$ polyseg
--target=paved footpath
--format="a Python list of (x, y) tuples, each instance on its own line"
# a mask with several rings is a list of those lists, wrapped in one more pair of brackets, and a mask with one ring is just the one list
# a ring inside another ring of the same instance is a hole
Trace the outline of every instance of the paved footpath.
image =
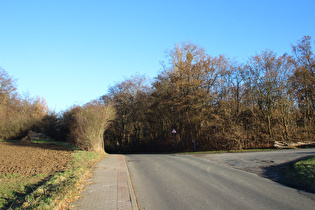
[(133, 210), (138, 209), (136, 200), (130, 177), (125, 158), (123, 155), (107, 155), (107, 157), (101, 160), (95, 165), (92, 178), (88, 181), (92, 183), (86, 187), (81, 193), (81, 197), (77, 200), (71, 203), (72, 209), (91, 209), (126, 210)]

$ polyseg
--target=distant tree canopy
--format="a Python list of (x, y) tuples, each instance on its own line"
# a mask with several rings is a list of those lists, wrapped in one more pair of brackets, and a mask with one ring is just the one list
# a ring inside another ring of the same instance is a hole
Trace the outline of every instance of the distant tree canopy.
[[(105, 134), (106, 145), (111, 151), (117, 150), (117, 144), (124, 152), (169, 152), (176, 148), (181, 151), (193, 150), (193, 140), (197, 140), (197, 149), (204, 150), (239, 149), (271, 146), (275, 140), (288, 141), (315, 141), (314, 109), (315, 91), (315, 61), (311, 46), (311, 40), (310, 36), (304, 36), (297, 44), (292, 46), (293, 51), (292, 55), (285, 54), (280, 56), (270, 50), (266, 50), (254, 56), (250, 57), (246, 63), (242, 64), (232, 61), (228, 57), (221, 55), (213, 57), (205, 53), (203, 48), (189, 42), (178, 44), (168, 52), (169, 63), (162, 65), (163, 69), (161, 73), (150, 82), (143, 76), (138, 75), (126, 80), (111, 87), (109, 93), (101, 97), (104, 102), (113, 104), (117, 112), (117, 117)], [(173, 140), (172, 129), (176, 129), (176, 146)]]

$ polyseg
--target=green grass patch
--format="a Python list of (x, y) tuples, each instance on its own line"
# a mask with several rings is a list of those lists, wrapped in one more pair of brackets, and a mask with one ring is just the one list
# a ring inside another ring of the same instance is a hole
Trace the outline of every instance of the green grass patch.
[[(67, 142), (56, 141), (56, 140), (49, 138), (45, 139), (32, 139), (31, 142), (34, 143), (42, 144), (43, 143), (50, 144), (54, 144), (65, 147), (75, 150), (80, 150), (79, 148), (67, 143)], [(0, 140), (0, 142), (18, 142), (21, 140)]]
[(36, 185), (45, 180), (48, 176), (49, 175), (43, 174), (29, 177), (27, 176), (23, 176), (16, 174), (9, 174), (5, 175), (0, 175), (0, 209), (2, 209), (6, 207), (10, 204), (19, 203), (23, 202), (18, 198), (20, 198), (29, 193), (36, 188)]
[(48, 138), (46, 139), (32, 139), (31, 142), (36, 143), (40, 143), (38, 144), (42, 143), (55, 144), (61, 146), (70, 148), (74, 150), (80, 150), (80, 149), (72, 145), (67, 143), (67, 142), (56, 141), (53, 139)]
[(0, 140), (0, 142), (18, 142), (20, 140)]
[[(83, 175), (93, 166), (95, 162), (101, 158), (102, 154), (92, 152), (82, 151), (77, 149), (72, 152), (72, 160), (69, 162), (67, 167), (64, 171), (56, 172), (52, 174), (39, 174), (35, 176), (24, 176), (16, 174), (12, 174), (0, 175), (0, 209), (58, 209), (59, 204), (77, 188), (78, 183)], [(45, 141), (42, 142), (38, 141), (35, 143), (55, 143), (50, 141)], [(63, 144), (65, 143), (57, 142), (58, 145)], [(63, 146), (73, 147), (69, 145), (65, 145)]]
[(312, 191), (315, 191), (315, 156), (312, 156), (312, 157), (302, 160), (296, 162), (288, 166), (285, 171), (285, 177), (289, 183), (296, 186), (305, 188)]
[(252, 149), (236, 150), (226, 150), (210, 151), (204, 151), (190, 152), (176, 153), (179, 154), (212, 154), (229, 153), (239, 153), (252, 152), (256, 152), (271, 151), (280, 150), (276, 148), (264, 148), (262, 149)]

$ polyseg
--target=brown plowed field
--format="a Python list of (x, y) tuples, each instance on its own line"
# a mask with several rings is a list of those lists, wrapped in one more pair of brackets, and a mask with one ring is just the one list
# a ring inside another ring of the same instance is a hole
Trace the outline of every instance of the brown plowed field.
[(67, 163), (71, 160), (71, 156), (72, 150), (69, 148), (67, 148), (53, 144), (42, 143), (40, 144), (29, 142), (0, 142), (0, 175), (7, 174), (31, 175), (40, 174), (48, 174), (52, 172), (61, 171), (66, 169)]

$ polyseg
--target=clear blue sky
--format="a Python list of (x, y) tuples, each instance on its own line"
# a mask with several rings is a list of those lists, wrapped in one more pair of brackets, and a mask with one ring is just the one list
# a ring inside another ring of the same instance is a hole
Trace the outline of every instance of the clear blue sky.
[(140, 0), (113, 1), (101, 0), (0, 0), (0, 66), (16, 79), (19, 92), (45, 98), (50, 108), (58, 112), (66, 109), (75, 104), (81, 105), (106, 93), (110, 86), (137, 73), (145, 74), (150, 78), (157, 76), (161, 68), (160, 61), (166, 61), (165, 51), (173, 48), (175, 43), (190, 41), (206, 49), (207, 53), (213, 56), (224, 54), (241, 62), (245, 61), (250, 57), (268, 48), (280, 55), (286, 52), (291, 53), (291, 44), (295, 43), (305, 35), (312, 36), (313, 44), (315, 39), (315, 0), (309, 0), (206, 0), (175, 0), (160, 0), (156, 1)]

